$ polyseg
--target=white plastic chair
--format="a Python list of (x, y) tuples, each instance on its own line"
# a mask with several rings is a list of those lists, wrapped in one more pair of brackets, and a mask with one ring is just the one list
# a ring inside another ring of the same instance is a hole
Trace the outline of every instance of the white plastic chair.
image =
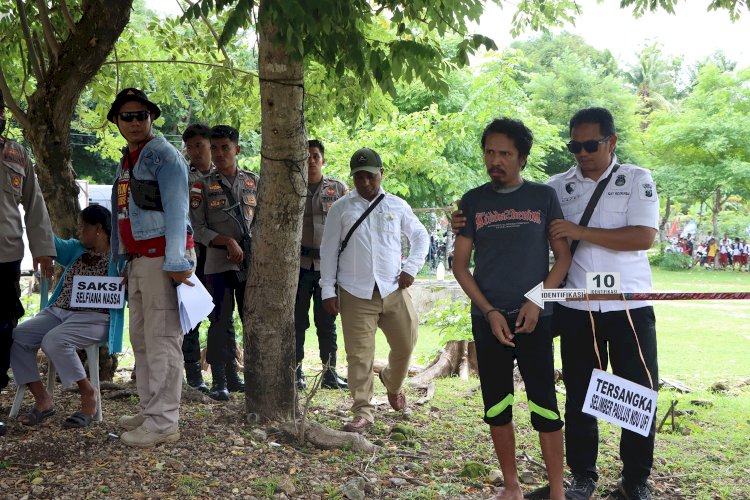
[[(96, 405), (96, 414), (94, 419), (97, 423), (102, 421), (101, 396), (99, 374), (99, 343), (88, 345), (85, 349), (90, 380), (95, 389)], [(11, 418), (16, 418), (19, 412), (25, 395), (26, 385), (22, 384), (17, 389), (14, 401), (9, 416)], [(57, 374), (56, 369), (51, 361), (48, 361), (47, 392), (52, 396), (54, 392), (55, 383)]]

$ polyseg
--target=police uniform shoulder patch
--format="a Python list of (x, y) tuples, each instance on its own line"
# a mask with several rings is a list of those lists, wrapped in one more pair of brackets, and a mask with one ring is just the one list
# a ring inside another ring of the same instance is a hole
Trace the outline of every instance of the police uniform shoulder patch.
[(197, 209), (201, 204), (203, 198), (201, 194), (199, 193), (191, 193), (190, 200), (190, 207), (194, 209)]
[(9, 141), (6, 145), (3, 151), (3, 158), (7, 161), (18, 164), (23, 165), (25, 161), (24, 151), (21, 146), (16, 144)]
[(202, 191), (204, 185), (196, 183), (191, 186), (190, 193), (190, 207), (194, 209), (199, 207), (203, 199)]
[(656, 196), (654, 184), (649, 182), (645, 182), (640, 184), (639, 195), (640, 199), (646, 201), (656, 201)]
[(18, 174), (14, 174), (11, 178), (11, 184), (13, 188), (17, 190), (20, 189), (22, 182), (21, 176)]

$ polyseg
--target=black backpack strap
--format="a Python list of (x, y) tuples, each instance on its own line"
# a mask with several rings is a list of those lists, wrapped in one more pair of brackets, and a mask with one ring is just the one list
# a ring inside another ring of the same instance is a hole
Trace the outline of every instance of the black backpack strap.
[[(588, 203), (578, 225), (583, 227), (587, 226), (595, 208), (604, 190), (605, 189), (614, 173), (618, 170), (620, 166), (619, 164), (615, 164), (612, 170), (608, 176), (597, 184), (597, 186)], [(573, 240), (570, 247), (571, 257), (573, 256), (581, 240)]]
[(345, 249), (353, 233), (356, 229), (368, 216), (385, 197), (385, 193), (381, 193), (375, 201), (368, 206), (368, 207), (359, 218), (352, 226), (342, 242), (339, 250), (338, 254), (339, 258), (341, 254)]

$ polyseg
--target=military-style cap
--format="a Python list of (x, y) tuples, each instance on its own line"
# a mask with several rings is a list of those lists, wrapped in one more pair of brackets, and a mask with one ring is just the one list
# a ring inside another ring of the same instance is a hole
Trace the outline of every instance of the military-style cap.
[(382, 161), (377, 152), (369, 148), (362, 148), (355, 152), (350, 161), (351, 175), (353, 175), (357, 172), (362, 171), (366, 171), (377, 175), (383, 167)]

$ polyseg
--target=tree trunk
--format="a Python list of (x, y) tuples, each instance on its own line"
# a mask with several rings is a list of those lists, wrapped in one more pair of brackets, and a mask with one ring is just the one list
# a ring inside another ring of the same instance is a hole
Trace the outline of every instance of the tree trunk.
[(719, 214), (721, 210), (721, 189), (717, 188), (714, 193), (713, 197), (712, 218), (712, 223), (713, 233), (716, 238), (718, 244), (719, 235), (718, 220)]
[(275, 40), (276, 28), (265, 13), (266, 1), (261, 1), (259, 13), (259, 66), (262, 127), (261, 164), (257, 220), (253, 231), (252, 260), (246, 293), (246, 309), (243, 315), (245, 343), (246, 410), (264, 420), (288, 420), (293, 418), (297, 403), (294, 381), (295, 361), (294, 304), (299, 272), (299, 256), (303, 203), (306, 192), (307, 166), (306, 162), (307, 144), (303, 111), (303, 64), (301, 60), (291, 60), (286, 50)]
[(75, 234), (79, 209), (77, 200), (78, 190), (71, 161), (70, 132), (70, 123), (81, 93), (102, 66), (128, 22), (133, 0), (122, 0), (115, 2), (107, 0), (92, 0), (84, 3), (85, 9), (74, 30), (60, 45), (59, 57), (50, 61), (44, 79), (38, 82), (35, 90), (28, 100), (28, 120), (32, 126), (24, 130), (24, 136), (34, 152), (40, 186), (43, 192), (55, 232), (62, 237), (69, 237)]
[[(58, 57), (49, 60), (44, 79), (38, 82), (34, 93), (29, 97), (27, 117), (31, 127), (24, 129), (24, 136), (31, 147), (36, 161), (36, 171), (55, 233), (64, 238), (73, 236), (76, 230), (80, 208), (78, 204), (78, 189), (71, 160), (70, 127), (72, 117), (82, 92), (102, 66), (129, 21), (133, 0), (90, 0), (83, 3), (84, 11), (75, 28), (61, 44)], [(111, 380), (118, 363), (115, 355), (110, 356), (106, 348), (101, 348), (100, 353), (100, 376), (102, 380)]]
[(717, 188), (714, 193), (713, 198), (712, 217), (712, 221), (713, 233), (716, 240), (717, 250), (715, 254), (713, 264), (715, 269), (719, 269), (719, 255), (718, 246), (720, 238), (719, 234), (718, 225), (718, 220), (719, 214), (721, 210), (721, 192), (720, 188)]

